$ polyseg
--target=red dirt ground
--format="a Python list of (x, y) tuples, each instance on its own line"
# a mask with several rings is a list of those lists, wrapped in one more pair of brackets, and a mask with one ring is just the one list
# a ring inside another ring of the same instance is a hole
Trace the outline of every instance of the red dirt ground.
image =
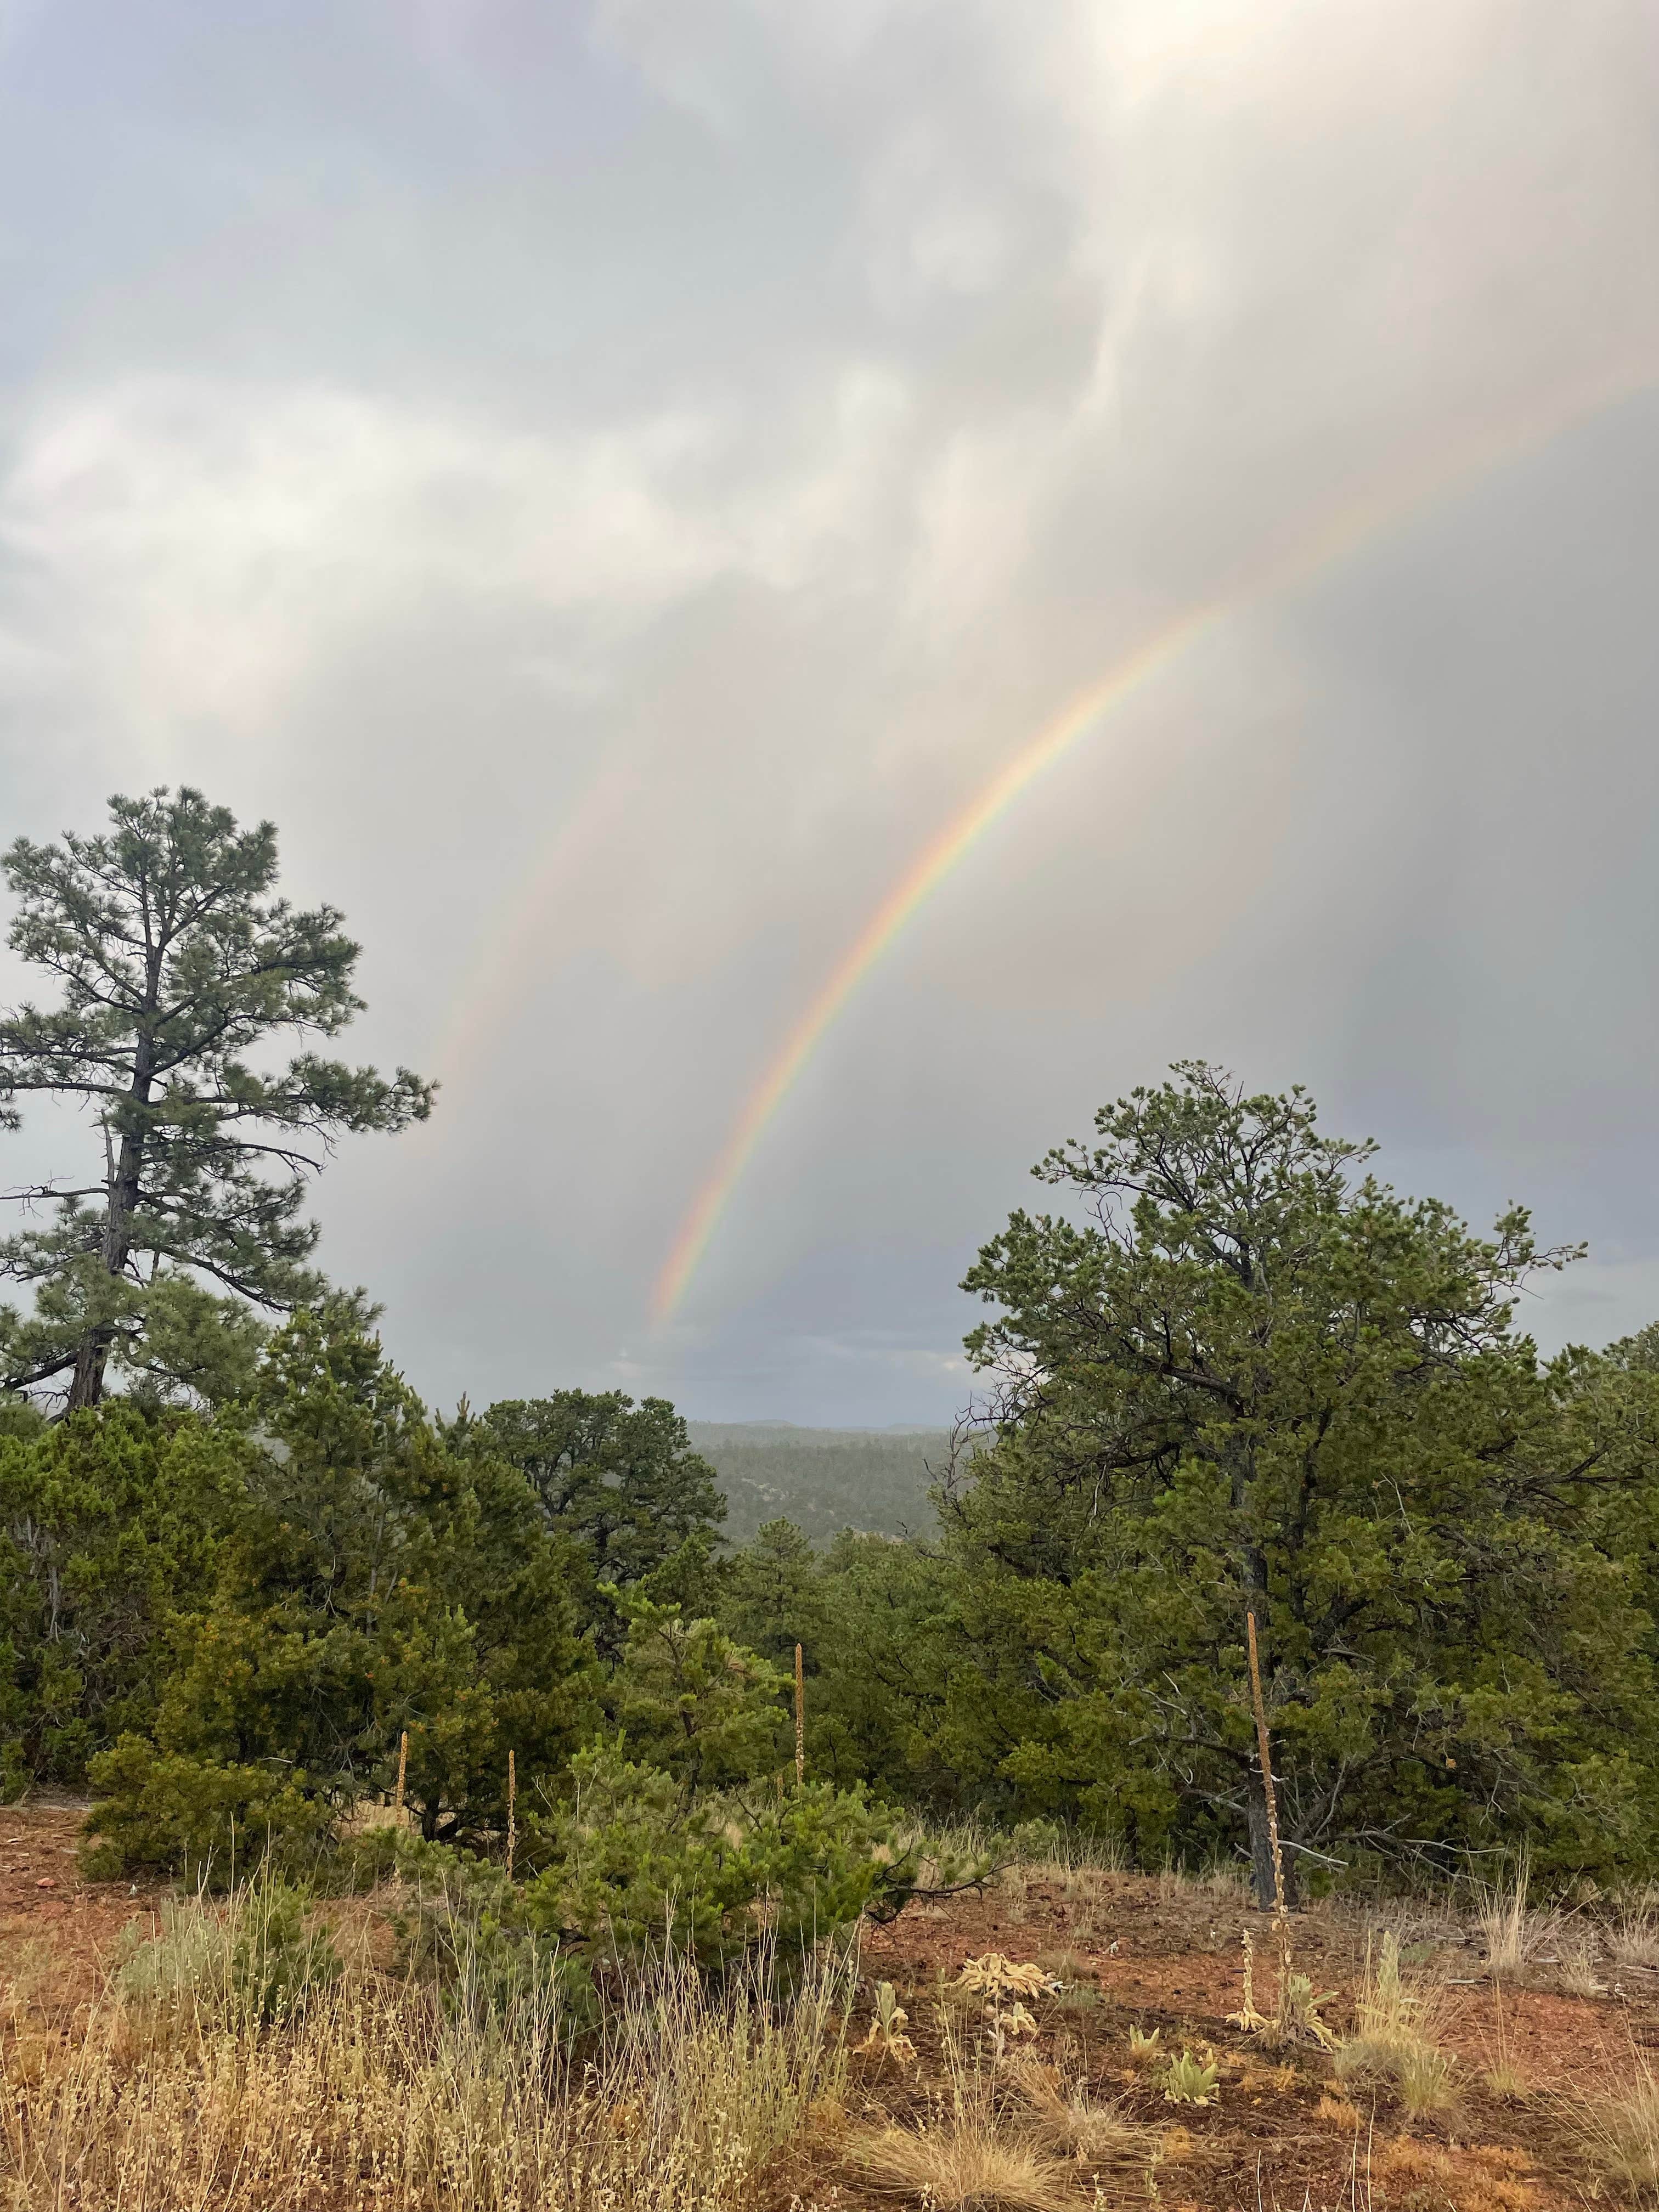
[[(1506, 2212), (1582, 2204), (1589, 2191), (1565, 2108), (1629, 2076), (1644, 2052), (1659, 2047), (1659, 1976), (1608, 1973), (1606, 1993), (1594, 1997), (1493, 1986), (1482, 1972), (1480, 1941), (1457, 1922), (1407, 1906), (1363, 1912), (1327, 1905), (1294, 1917), (1295, 1963), (1329, 1999), (1323, 2015), (1339, 2032), (1349, 2027), (1369, 1935), (1392, 1925), (1408, 1958), (1430, 1958), (1449, 1983), (1446, 2042), (1459, 2054), (1461, 2085), (1455, 2106), (1441, 2115), (1407, 2122), (1386, 2096), (1348, 2096), (1318, 2051), (1270, 2051), (1227, 2023), (1242, 2002), (1242, 1936), (1248, 1927), (1255, 1943), (1258, 2002), (1269, 2006), (1276, 1974), (1272, 1923), (1220, 1886), (1105, 1874), (1065, 1881), (1033, 1879), (1012, 1898), (997, 1890), (952, 1900), (944, 1918), (916, 1907), (865, 1940), (866, 1975), (891, 1980), (915, 2022), (934, 2009), (939, 1989), (971, 1956), (991, 1951), (1047, 1963), (1069, 1953), (1060, 1971), (1082, 1995), (1050, 2009), (1042, 2042), (1068, 2079), (1085, 2075), (1097, 2099), (1117, 2098), (1133, 2117), (1175, 2128), (1158, 2191), (1164, 2202), (1200, 2206), (1400, 2204), (1413, 2212)], [(1163, 2046), (1212, 2045), (1224, 2080), (1217, 2106), (1176, 2111), (1127, 2061), (1129, 2026), (1163, 2032)], [(1521, 2094), (1497, 2097), (1482, 2081), (1500, 2063), (1517, 2078)]]
[[(1324, 2016), (1339, 2032), (1349, 2025), (1369, 1935), (1394, 1927), (1409, 1960), (1433, 1960), (1454, 2008), (1445, 2037), (1461, 2059), (1457, 2100), (1443, 2114), (1408, 2121), (1386, 2094), (1346, 2095), (1317, 2050), (1272, 2051), (1227, 2024), (1241, 2002), (1242, 1934), (1252, 1931), (1258, 1964), (1258, 2001), (1269, 2004), (1275, 1976), (1273, 1927), (1225, 1885), (1094, 1873), (1029, 1880), (908, 1910), (893, 1923), (866, 1931), (858, 2029), (878, 1979), (894, 1984), (921, 2058), (905, 2072), (867, 2057), (854, 2060), (853, 2121), (924, 2112), (939, 2092), (943, 1988), (970, 1957), (994, 1951), (1052, 1966), (1067, 1994), (1038, 2006), (1037, 2059), (1166, 2134), (1155, 2190), (1161, 2209), (1346, 2206), (1350, 2212), (1568, 2212), (1593, 2193), (1573, 2139), (1570, 2112), (1659, 2051), (1659, 1976), (1603, 1969), (1609, 1987), (1595, 1996), (1494, 1985), (1483, 1975), (1479, 1941), (1456, 1921), (1409, 1905), (1317, 1907), (1293, 1921), (1296, 1963), (1328, 1997)], [(0, 1810), (0, 1970), (29, 1968), (55, 2011), (96, 1992), (127, 1929), (149, 1933), (166, 1887), (87, 1881), (76, 1866), (80, 1805), (38, 1802)], [(1220, 2100), (1212, 2107), (1170, 2106), (1157, 2082), (1129, 2063), (1129, 2027), (1163, 2031), (1163, 2048), (1212, 2045), (1222, 2075)], [(781, 2204), (853, 2207), (911, 2201), (861, 2197), (828, 2146), (793, 2168)], [(1500, 2062), (1517, 2080), (1515, 2094), (1495, 2095), (1483, 2080)]]
[(58, 1997), (89, 1995), (100, 1984), (124, 1929), (137, 1920), (150, 1923), (167, 1889), (153, 1884), (89, 1883), (80, 1874), (76, 1854), (84, 1804), (35, 1800), (24, 1806), (0, 1807), (0, 1966), (13, 1964), (27, 1948), (50, 1947)]

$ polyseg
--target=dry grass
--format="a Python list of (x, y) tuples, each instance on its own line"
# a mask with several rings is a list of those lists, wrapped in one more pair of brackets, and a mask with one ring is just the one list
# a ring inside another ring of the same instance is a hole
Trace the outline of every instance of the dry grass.
[[(855, 2130), (842, 2148), (843, 2171), (865, 2191), (920, 2203), (933, 2212), (970, 2212), (970, 2208), (1004, 2208), (1004, 2212), (1059, 2212), (1083, 2203), (1103, 2203), (1106, 2186), (1144, 2197), (1161, 2151), (1164, 2130), (1132, 2119), (1116, 2105), (1092, 2100), (1082, 2079), (1066, 2085), (1057, 2065), (1041, 2060), (1030, 2048), (1010, 2047), (988, 2063), (983, 2045), (972, 2055), (948, 2024), (944, 2049), (945, 2077), (924, 2115), (902, 2124), (892, 2119)], [(1000, 1984), (1008, 1962), (994, 1958), (972, 1963)], [(1012, 1969), (1029, 1977), (1039, 1969)]]
[(969, 2208), (1006, 2208), (1006, 2212), (1066, 2212), (1082, 2203), (1102, 2201), (1107, 2188), (1143, 2196), (1160, 2154), (1161, 2131), (1127, 2118), (1116, 2106), (1092, 2102), (1080, 2083), (1067, 2095), (1051, 2067), (1026, 2063), (1012, 2069), (997, 2082), (954, 2069), (951, 2090), (927, 2117), (909, 2125), (890, 2122), (856, 2132), (843, 2154), (846, 2172), (866, 2191), (918, 2202), (939, 2212), (969, 2212)]
[(1501, 1990), (1495, 1996), (1495, 2026), (1492, 2034), (1483, 2036), (1486, 2065), (1480, 2079), (1488, 2094), (1504, 2102), (1522, 2102), (1530, 2094), (1529, 2085), (1512, 2054)]
[(1206, 1904), (1212, 1910), (1246, 1907), (1254, 1902), (1249, 1869), (1240, 1860), (1218, 1858), (1196, 1872), (1174, 1863), (1165, 1864), (1158, 1875), (1158, 1896), (1168, 1902), (1183, 1899)]
[(1601, 1978), (1599, 1947), (1594, 1932), (1588, 1929), (1569, 1934), (1564, 1929), (1558, 1936), (1557, 1953), (1550, 1976), (1553, 1987), (1567, 1996), (1590, 1997), (1606, 1994), (1606, 1984)]
[[(212, 2002), (117, 1986), (74, 2018), (9, 2037), (0, 2068), (0, 2202), (27, 2212), (709, 2212), (744, 2203), (766, 2162), (842, 2087), (845, 2048), (830, 2018), (847, 1995), (841, 1977), (826, 1971), (791, 2005), (775, 2004), (754, 1984), (712, 2002), (687, 1975), (663, 1974), (635, 1986), (580, 2067), (573, 2067), (555, 1992), (533, 1990), (496, 2014), (441, 2005), (428, 1988), (351, 1967), (273, 2025)], [(172, 1931), (173, 1954), (222, 1949), (233, 1930), (197, 1906), (195, 1920)]]
[(1446, 2110), (1455, 2100), (1455, 2061), (1441, 2043), (1449, 2010), (1443, 1984), (1421, 1977), (1407, 1980), (1401, 1970), (1397, 1937), (1389, 1930), (1369, 1949), (1364, 1976), (1356, 2002), (1356, 2033), (1336, 2051), (1336, 2074), (1345, 2082), (1390, 2082), (1408, 2113), (1423, 2114)]
[(860, 2132), (850, 2140), (845, 2157), (848, 2171), (866, 2190), (920, 2202), (941, 2212), (969, 2212), (969, 2208), (1006, 2208), (1006, 2212), (1067, 2212), (1077, 2204), (1073, 2166), (1032, 2141), (1007, 2133), (988, 2112), (952, 2112), (915, 2126), (888, 2125)]
[[(1478, 1892), (1476, 1916), (1486, 1948), (1487, 1971), (1495, 1983), (1525, 1981), (1571, 1996), (1589, 1997), (1606, 1994), (1600, 1968), (1601, 1939), (1596, 1929), (1571, 1911), (1555, 1907), (1536, 1911), (1528, 1906), (1529, 1862), (1523, 1849), (1509, 1874)], [(1640, 1964), (1632, 1954), (1645, 1941), (1659, 1940), (1659, 1925), (1646, 1911), (1625, 1924), (1627, 1963)]]
[(1651, 1890), (1646, 1890), (1620, 1911), (1603, 1933), (1607, 1954), (1616, 1966), (1659, 1972), (1659, 1902)]
[(1535, 1911), (1528, 1905), (1531, 1866), (1524, 1848), (1504, 1875), (1477, 1890), (1476, 1917), (1486, 1948), (1487, 1971), (1494, 1981), (1541, 1980), (1571, 1996), (1602, 1995), (1604, 1987), (1597, 1974), (1599, 1947), (1596, 1931), (1558, 1906)]
[(1079, 2081), (1067, 2094), (1054, 2067), (1030, 2063), (1016, 2075), (1017, 2087), (1029, 2110), (1035, 2138), (1047, 2149), (1068, 2158), (1096, 2178), (1109, 2174), (1117, 2179), (1148, 2173), (1160, 2157), (1161, 2131), (1128, 2116), (1119, 2105), (1091, 2100), (1085, 2084)]
[(1637, 2055), (1622, 2081), (1607, 2093), (1588, 2100), (1580, 2097), (1557, 2100), (1559, 2118), (1597, 2177), (1613, 2183), (1642, 2205), (1659, 2204), (1659, 2084), (1645, 2057)]
[(1073, 1948), (1067, 1946), (1038, 1952), (1035, 1964), (1061, 1984), (1070, 1984), (1091, 1978), (1094, 1971), (1090, 1960)]
[(1546, 1934), (1539, 1916), (1528, 1911), (1529, 1858), (1523, 1849), (1512, 1867), (1490, 1885), (1482, 1884), (1477, 1891), (1476, 1918), (1485, 1944), (1487, 1970), (1495, 1979), (1519, 1978)]
[(1455, 2061), (1451, 2054), (1434, 2045), (1419, 2042), (1407, 2046), (1397, 2058), (1394, 2078), (1405, 2112), (1414, 2117), (1446, 2112), (1456, 2102)]
[(1356, 2132), (1364, 2124), (1363, 2114), (1345, 2095), (1322, 2094), (1315, 2108), (1314, 2118), (1325, 2124), (1340, 2128), (1348, 2132)]

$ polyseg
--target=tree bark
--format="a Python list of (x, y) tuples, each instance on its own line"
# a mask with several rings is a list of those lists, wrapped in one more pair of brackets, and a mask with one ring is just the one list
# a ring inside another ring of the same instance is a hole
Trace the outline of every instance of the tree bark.
[[(106, 1186), (106, 1217), (100, 1253), (102, 1267), (110, 1278), (118, 1279), (125, 1271), (131, 1253), (131, 1224), (141, 1192), (143, 1161), (143, 1139), (135, 1115), (135, 1124), (124, 1132), (117, 1159), (112, 1163)], [(101, 1401), (106, 1365), (115, 1332), (106, 1322), (92, 1328), (80, 1343), (66, 1406), (68, 1413), (94, 1407)], [(147, 1021), (138, 1030), (129, 1098), (140, 1109), (149, 1103), (154, 1080), (155, 1048)], [(154, 1016), (160, 973), (152, 961), (145, 1015)]]
[(109, 1349), (108, 1331), (99, 1328), (88, 1333), (80, 1344), (68, 1395), (66, 1411), (70, 1413), (95, 1406), (100, 1401)]

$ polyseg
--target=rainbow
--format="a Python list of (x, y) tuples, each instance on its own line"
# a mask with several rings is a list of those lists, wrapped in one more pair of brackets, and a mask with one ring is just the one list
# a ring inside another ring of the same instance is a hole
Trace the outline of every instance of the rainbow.
[(1499, 434), (1491, 430), (1358, 501), (1350, 501), (1255, 564), (1243, 580), (1183, 611), (1071, 701), (981, 787), (915, 859), (865, 924), (793, 1026), (744, 1103), (722, 1149), (684, 1217), (653, 1288), (650, 1314), (658, 1325), (671, 1322), (766, 1130), (842, 1010), (926, 901), (1028, 788), (1104, 721), (1228, 620), (1296, 585), (1304, 584), (1393, 525), (1398, 525), (1473, 479), (1525, 457), (1588, 415), (1605, 409), (1652, 385), (1653, 371), (1644, 364), (1638, 374), (1600, 381), (1593, 392), (1560, 400)]

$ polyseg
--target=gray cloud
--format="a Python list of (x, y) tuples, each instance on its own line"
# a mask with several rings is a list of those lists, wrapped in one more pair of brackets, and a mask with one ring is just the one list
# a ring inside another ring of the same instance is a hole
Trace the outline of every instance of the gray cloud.
[[(200, 10), (110, 3), (0, 13), (0, 265), (18, 308), (0, 354), (0, 754), (11, 822), (35, 835), (92, 817), (106, 790), (181, 776), (281, 825), (295, 886), (340, 900), (367, 945), (365, 1049), (440, 1069), (447, 1091), (429, 1130), (344, 1156), (318, 1194), (333, 1271), (386, 1297), (392, 1340), (434, 1395), (627, 1377), (714, 1417), (932, 1418), (963, 1395), (957, 1277), (1045, 1145), (1176, 1053), (1228, 1058), (1252, 1082), (1310, 1081), (1332, 1121), (1382, 1137), (1393, 1171), (1481, 1212), (1518, 1194), (1597, 1257), (1539, 1303), (1540, 1332), (1607, 1336), (1659, 1306), (1653, 1129), (1653, 478), (1659, 467), (1659, 208), (1651, 13), (1638, 3), (1285, 5), (1155, 0), (1054, 9), (611, 0), (588, 12), (479, 0)], [(872, 974), (769, 1128), (672, 1327), (650, 1325), (648, 1286), (752, 1085), (879, 899), (981, 782), (1120, 655), (1218, 592), (1232, 611), (1054, 769), (985, 836)], [(20, 1164), (70, 1140), (47, 1121), (10, 1141)]]

